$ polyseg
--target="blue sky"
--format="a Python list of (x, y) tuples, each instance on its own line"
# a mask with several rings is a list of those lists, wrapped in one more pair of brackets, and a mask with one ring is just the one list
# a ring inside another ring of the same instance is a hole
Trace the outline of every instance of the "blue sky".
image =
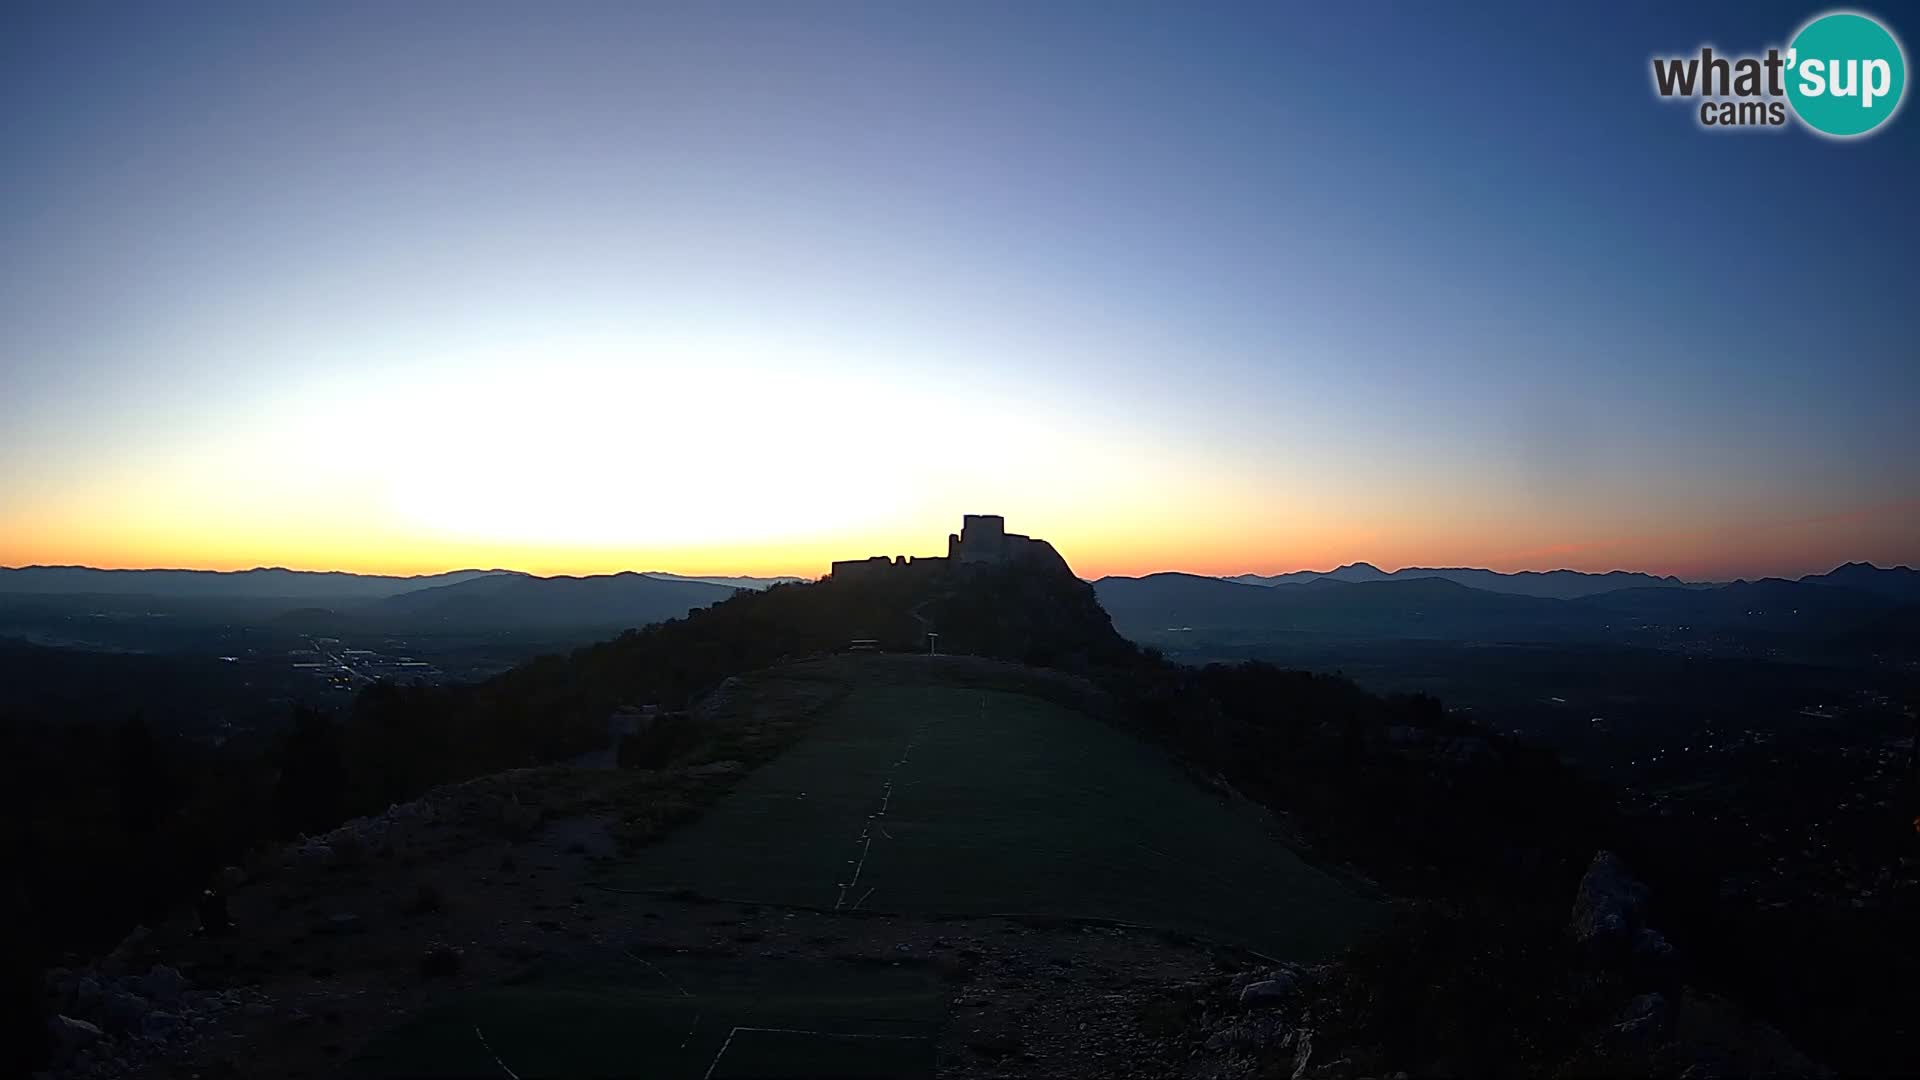
[[(1278, 570), (1345, 562), (1644, 569), (1733, 576), (1920, 558), (1920, 387), (1914, 115), (1846, 144), (1789, 129), (1714, 133), (1650, 90), (1649, 56), (1779, 46), (1818, 8), (1762, 5), (1317, 6), (988, 4), (420, 5), (10, 7), (0, 21), (0, 461), (0, 560), (434, 569), (479, 560), (550, 569), (805, 570), (854, 543), (932, 550), (961, 511), (1001, 510), (1093, 570)], [(645, 490), (644, 507), (610, 513), (606, 491)]]

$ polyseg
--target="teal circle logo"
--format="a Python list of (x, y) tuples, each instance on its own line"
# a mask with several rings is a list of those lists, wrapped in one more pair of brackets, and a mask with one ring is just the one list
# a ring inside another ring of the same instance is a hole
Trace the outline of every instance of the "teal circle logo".
[(1838, 12), (1818, 17), (1802, 28), (1790, 44), (1787, 59), (1789, 102), (1802, 121), (1819, 133), (1842, 138), (1864, 135), (1883, 124), (1899, 108), (1905, 85), (1905, 60), (1900, 44), (1887, 29), (1871, 17), (1849, 12)]

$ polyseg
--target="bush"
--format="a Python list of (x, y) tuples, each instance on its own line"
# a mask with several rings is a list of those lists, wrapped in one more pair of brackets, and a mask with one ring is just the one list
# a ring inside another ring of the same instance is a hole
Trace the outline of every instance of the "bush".
[(708, 739), (701, 724), (687, 713), (664, 715), (645, 730), (626, 736), (621, 742), (618, 753), (618, 763), (622, 768), (643, 769), (664, 768), (691, 755)]

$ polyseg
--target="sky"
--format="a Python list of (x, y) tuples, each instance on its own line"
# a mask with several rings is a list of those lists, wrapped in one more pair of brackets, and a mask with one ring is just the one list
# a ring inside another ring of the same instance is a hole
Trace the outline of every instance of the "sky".
[[(1010, 529), (1049, 538), (1083, 576), (1175, 569), (1222, 574), (1373, 564), (1641, 570), (1712, 579), (1816, 572), (1850, 560), (1920, 564), (1920, 116), (1910, 106), (1868, 139), (1831, 141), (1803, 129), (1713, 132), (1652, 90), (1649, 57), (1781, 46), (1819, 6), (887, 3), (6, 5), (0, 22), (0, 562), (418, 572), (476, 565), (575, 574), (629, 569), (818, 575), (834, 557), (940, 553), (963, 513), (1004, 513)], [(1920, 36), (1920, 13), (1888, 5), (1893, 32)]]

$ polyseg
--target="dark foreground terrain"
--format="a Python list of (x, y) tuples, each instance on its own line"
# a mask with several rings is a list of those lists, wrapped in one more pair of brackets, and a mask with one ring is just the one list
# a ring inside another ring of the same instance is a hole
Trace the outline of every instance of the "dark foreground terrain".
[[(1845, 1073), (1900, 1073), (1909, 1059), (1913, 988), (1860, 962), (1874, 941), (1891, 957), (1906, 939), (1860, 923), (1744, 922), (1701, 857), (1701, 834), (1641, 808), (1558, 754), (1424, 694), (1379, 696), (1345, 679), (1254, 663), (1181, 667), (1120, 639), (1089, 588), (1059, 565), (925, 569), (769, 589), (468, 685), (365, 688), (342, 715), (309, 712), (263, 746), (179, 747), (129, 724), (93, 744), (83, 729), (16, 729), (12, 769), (24, 888), (19, 956), (51, 972), (13, 1016), (50, 1020), (49, 1059), (73, 1075), (499, 1074), (836, 1075), (1748, 1075), (1817, 1072), (1795, 1046)], [(830, 658), (854, 639), (895, 654)], [(931, 629), (962, 657), (924, 656)]]
[[(1445, 943), (1387, 927), (1388, 907), (1369, 883), (1308, 866), (1285, 844), (1279, 821), (1120, 731), (1088, 731), (1100, 692), (1080, 679), (973, 659), (876, 657), (804, 663), (730, 681), (696, 709), (704, 743), (667, 769), (546, 767), (453, 785), (227, 871), (233, 929), (207, 936), (186, 913), (129, 939), (98, 965), (52, 973), (51, 987), (70, 1022), (66, 1075), (651, 1076), (1356, 1076), (1459, 1066), (1439, 1031), (1392, 1035), (1381, 1023), (1461, 1024), (1462, 1016), (1402, 1016), (1405, 966), (1459, 959), (1395, 954), (1394, 948), (1445, 949)], [(1711, 1054), (1743, 1074), (1811, 1069), (1784, 1040), (1714, 997), (1684, 988), (1628, 1000), (1628, 975), (1594, 967), (1605, 992), (1557, 1004), (1588, 1009), (1618, 993), (1630, 1014), (1582, 1017), (1593, 1029), (1560, 1049), (1575, 1067), (1646, 1069)], [(1069, 777), (1051, 757), (1077, 755)], [(1189, 837), (1179, 858), (1166, 831)]]

